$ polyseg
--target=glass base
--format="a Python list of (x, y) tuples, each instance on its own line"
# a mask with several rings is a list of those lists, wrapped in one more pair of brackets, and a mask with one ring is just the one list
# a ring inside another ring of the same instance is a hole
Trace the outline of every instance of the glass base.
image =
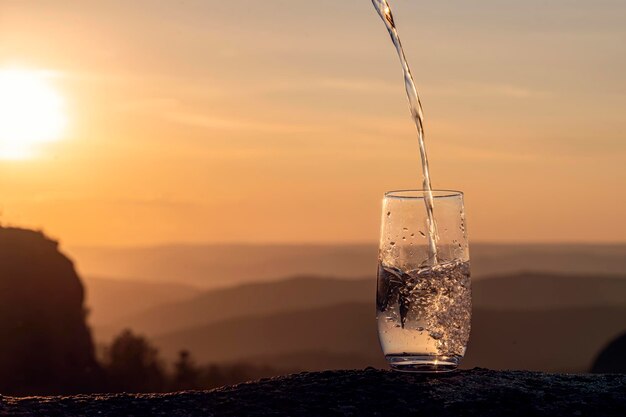
[(403, 372), (426, 373), (442, 373), (456, 371), (462, 357), (458, 356), (417, 355), (401, 354), (395, 354), (393, 355), (386, 355), (386, 358), (392, 370)]

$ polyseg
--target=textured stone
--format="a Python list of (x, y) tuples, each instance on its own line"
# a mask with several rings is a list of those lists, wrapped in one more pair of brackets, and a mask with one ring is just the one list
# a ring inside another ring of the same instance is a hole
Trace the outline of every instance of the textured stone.
[(0, 416), (62, 416), (66, 417), (85, 416), (165, 416), (169, 417), (188, 416), (393, 416), (551, 416), (626, 416), (626, 374), (566, 375), (519, 371), (508, 372), (477, 369), (433, 376), (404, 374), (372, 369), (357, 371), (332, 371), (313, 373), (304, 373), (268, 379), (202, 392), (185, 392), (166, 394), (107, 394), (54, 397), (0, 398)]

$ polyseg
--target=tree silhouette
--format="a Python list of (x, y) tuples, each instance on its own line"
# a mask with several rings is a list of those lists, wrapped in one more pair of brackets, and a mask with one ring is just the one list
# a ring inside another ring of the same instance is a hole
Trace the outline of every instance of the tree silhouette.
[(122, 331), (104, 351), (101, 365), (96, 360), (91, 335), (85, 321), (87, 312), (84, 306), (84, 289), (71, 261), (58, 251), (58, 243), (47, 238), (41, 232), (0, 226), (0, 393), (22, 395), (39, 394), (65, 394), (108, 391), (155, 392), (210, 388), (278, 374), (278, 370), (241, 363), (198, 366), (186, 349), (180, 352), (170, 374), (166, 373), (158, 351), (148, 340), (128, 330)]
[(110, 388), (115, 391), (148, 392), (161, 392), (165, 387), (165, 375), (164, 368), (158, 356), (158, 351), (144, 337), (133, 334), (131, 330), (125, 330), (113, 341), (106, 355), (104, 367), (108, 377)]
[(201, 384), (200, 380), (201, 376), (201, 370), (197, 367), (188, 350), (181, 350), (178, 359), (174, 364), (174, 373), (172, 377), (172, 390), (195, 390), (201, 388)]

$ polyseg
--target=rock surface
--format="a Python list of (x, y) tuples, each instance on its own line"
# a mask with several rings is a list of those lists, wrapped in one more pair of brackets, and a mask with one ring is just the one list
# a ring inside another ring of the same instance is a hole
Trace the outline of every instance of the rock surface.
[(626, 416), (626, 374), (574, 375), (548, 374), (521, 371), (507, 372), (477, 369), (435, 376), (404, 374), (372, 369), (357, 371), (332, 371), (313, 373), (304, 373), (247, 383), (203, 392), (185, 392), (166, 394), (106, 394), (59, 397), (30, 397), (26, 398), (0, 397), (0, 416), (46, 416), (50, 417), (101, 416), (165, 416), (169, 417), (216, 416), (400, 416), (408, 415), (423, 416)]

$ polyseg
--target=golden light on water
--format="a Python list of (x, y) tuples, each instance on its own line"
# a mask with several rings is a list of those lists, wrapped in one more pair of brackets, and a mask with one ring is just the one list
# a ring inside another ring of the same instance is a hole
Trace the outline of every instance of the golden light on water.
[(0, 159), (25, 159), (35, 156), (41, 144), (58, 140), (64, 131), (67, 121), (63, 98), (50, 81), (50, 74), (42, 71), (12, 69), (0, 69)]

